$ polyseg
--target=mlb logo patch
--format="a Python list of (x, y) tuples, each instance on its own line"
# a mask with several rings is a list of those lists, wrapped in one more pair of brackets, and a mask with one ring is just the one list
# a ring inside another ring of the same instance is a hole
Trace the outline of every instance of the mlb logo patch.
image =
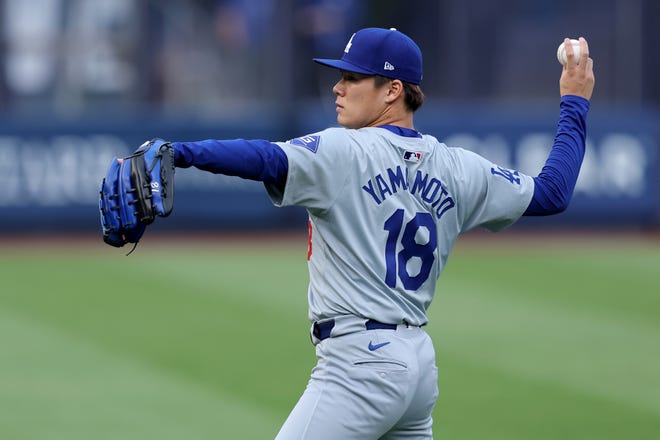
[(288, 142), (289, 143), (295, 145), (301, 146), (309, 150), (314, 153), (318, 152), (317, 151), (320, 139), (320, 136), (310, 135), (311, 136), (306, 136), (293, 139)]
[(422, 152), (405, 151), (403, 155), (403, 159), (410, 162), (419, 162), (422, 158)]

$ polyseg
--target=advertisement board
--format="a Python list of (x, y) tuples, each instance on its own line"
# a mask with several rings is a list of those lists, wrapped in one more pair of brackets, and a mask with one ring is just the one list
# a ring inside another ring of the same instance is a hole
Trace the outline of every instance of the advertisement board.
[[(155, 136), (170, 140), (198, 140), (210, 138), (245, 138), (279, 140), (316, 131), (323, 126), (320, 117), (310, 118), (311, 112), (302, 112), (304, 116), (298, 121), (285, 121), (273, 113), (255, 114), (253, 118), (212, 123), (183, 118), (151, 118), (145, 121), (113, 118), (64, 121), (23, 118), (5, 122), (0, 128), (0, 222), (3, 231), (98, 231), (98, 186), (112, 158), (127, 155), (145, 140)], [(532, 219), (535, 226), (622, 226), (657, 227), (660, 223), (659, 146), (656, 113), (605, 112), (592, 110), (589, 116), (587, 151), (571, 205), (565, 213), (548, 219)], [(533, 176), (539, 173), (552, 145), (557, 115), (548, 113), (526, 113), (438, 107), (424, 110), (416, 120), (420, 131), (433, 135), (449, 146), (458, 146), (472, 150), (504, 167), (516, 169)], [(175, 209), (166, 222), (158, 222), (157, 227), (167, 229), (190, 228), (200, 230), (235, 229), (297, 229), (305, 227), (305, 212), (298, 208), (274, 208), (260, 183), (188, 169), (177, 169)]]

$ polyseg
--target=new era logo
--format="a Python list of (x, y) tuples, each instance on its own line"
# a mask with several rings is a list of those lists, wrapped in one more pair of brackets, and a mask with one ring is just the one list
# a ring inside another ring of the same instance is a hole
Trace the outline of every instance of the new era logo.
[(384, 65), (383, 69), (386, 70), (392, 71), (395, 70), (395, 67), (390, 63), (386, 61)]

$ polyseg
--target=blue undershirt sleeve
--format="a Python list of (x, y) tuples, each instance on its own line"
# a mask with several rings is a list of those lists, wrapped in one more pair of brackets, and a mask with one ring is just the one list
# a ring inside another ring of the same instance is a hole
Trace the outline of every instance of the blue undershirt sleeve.
[(264, 140), (253, 140), (235, 139), (233, 140), (206, 140), (194, 142), (173, 142), (175, 166), (185, 168), (193, 166), (199, 169), (214, 173), (240, 177), (246, 179), (260, 181), (274, 186), (283, 192), (285, 186), (288, 172), (288, 161), (285, 153), (277, 144)]
[(559, 123), (553, 147), (545, 164), (538, 176), (534, 178), (534, 193), (531, 201), (523, 216), (540, 216), (556, 214), (564, 211), (568, 206), (572, 196), (585, 152), (586, 126), (586, 116), (589, 109), (589, 101), (581, 97), (570, 95), (566, 95), (561, 98)]

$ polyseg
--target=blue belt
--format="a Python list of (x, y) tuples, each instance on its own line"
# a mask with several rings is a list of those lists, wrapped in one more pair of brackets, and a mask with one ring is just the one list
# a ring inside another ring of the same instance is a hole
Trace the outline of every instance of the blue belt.
[[(334, 318), (326, 321), (320, 322), (315, 322), (313, 326), (313, 335), (321, 341), (331, 336), (331, 332), (335, 325)], [(370, 319), (365, 322), (365, 329), (368, 330), (386, 329), (387, 330), (397, 330), (397, 324), (387, 324), (383, 323)]]

